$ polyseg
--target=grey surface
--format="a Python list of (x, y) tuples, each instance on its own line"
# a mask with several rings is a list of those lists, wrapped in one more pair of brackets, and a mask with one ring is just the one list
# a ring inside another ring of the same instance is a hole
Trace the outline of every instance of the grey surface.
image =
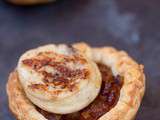
[(56, 4), (52, 4), (43, 6), (33, 7), (23, 7), (13, 6), (5, 3), (1, 0), (0, 3), (0, 120), (12, 120), (14, 119), (8, 110), (6, 94), (5, 90), (5, 86), (9, 72), (13, 70), (16, 65), (18, 58), (22, 53), (28, 49), (33, 48), (37, 46), (49, 43), (71, 43), (80, 41), (84, 41), (94, 46), (112, 45), (119, 49), (125, 50), (135, 59), (140, 63), (145, 64), (145, 70), (147, 81), (147, 88), (145, 96), (142, 104), (138, 114), (135, 120), (160, 120), (160, 21), (160, 6), (159, 8), (160, 2), (159, 0), (88, 0), (59, 0)]

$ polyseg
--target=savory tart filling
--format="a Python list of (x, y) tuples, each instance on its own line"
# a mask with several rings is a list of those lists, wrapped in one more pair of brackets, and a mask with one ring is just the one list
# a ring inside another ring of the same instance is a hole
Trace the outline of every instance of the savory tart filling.
[(60, 115), (52, 113), (47, 112), (37, 107), (37, 109), (43, 116), (49, 120), (96, 120), (99, 118), (115, 106), (118, 101), (120, 94), (120, 90), (123, 84), (123, 79), (122, 77), (118, 75), (115, 77), (114, 77), (112, 72), (110, 68), (107, 66), (103, 64), (99, 63), (97, 63), (99, 69), (101, 73), (102, 79), (102, 84), (100, 92), (98, 96), (90, 105), (78, 112), (70, 114), (62, 115)]

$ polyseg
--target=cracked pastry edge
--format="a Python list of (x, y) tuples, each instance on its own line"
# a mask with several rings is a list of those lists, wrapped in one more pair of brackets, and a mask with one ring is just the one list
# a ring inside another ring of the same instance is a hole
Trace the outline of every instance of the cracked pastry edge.
[[(119, 100), (115, 106), (108, 112), (99, 118), (99, 120), (132, 120), (135, 116), (137, 112), (144, 94), (145, 88), (145, 76), (143, 72), (143, 65), (140, 65), (135, 62), (132, 58), (128, 56), (126, 52), (122, 51), (119, 51), (111, 47), (109, 47), (93, 48), (90, 52), (88, 48), (87, 50), (87, 45), (84, 43), (80, 43), (73, 45), (75, 46), (84, 52), (87, 52), (87, 54), (92, 56), (94, 61), (103, 63), (111, 68), (114, 75), (119, 74), (123, 76), (124, 76), (124, 82), (120, 92), (120, 96)], [(48, 120), (36, 110), (34, 106), (26, 97), (22, 89), (20, 84), (16, 80), (16, 73), (11, 73), (7, 85), (7, 92), (9, 100), (9, 106), (14, 115), (20, 120)]]

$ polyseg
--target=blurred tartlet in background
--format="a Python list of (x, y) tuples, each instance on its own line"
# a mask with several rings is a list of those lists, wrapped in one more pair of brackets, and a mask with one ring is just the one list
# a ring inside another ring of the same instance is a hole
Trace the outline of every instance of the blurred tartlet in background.
[(9, 2), (16, 5), (31, 5), (44, 4), (52, 2), (55, 2), (57, 0), (6, 0)]

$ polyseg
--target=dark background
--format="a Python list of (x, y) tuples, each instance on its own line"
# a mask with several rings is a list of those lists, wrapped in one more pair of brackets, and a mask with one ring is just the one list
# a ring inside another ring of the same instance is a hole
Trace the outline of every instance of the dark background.
[(20, 55), (25, 51), (31, 48), (37, 47), (37, 46), (50, 43), (70, 43), (82, 41), (86, 42), (93, 46), (113, 46), (119, 49), (125, 50), (135, 59), (140, 63), (145, 64), (146, 82), (146, 93), (139, 111), (136, 120), (160, 120), (160, 1), (158, 0), (88, 0), (60, 0), (56, 3), (42, 6), (20, 7), (9, 4), (1, 0), (0, 3), (0, 120), (12, 120), (14, 119), (8, 110), (8, 106), (5, 88), (8, 75), (16, 66), (17, 61)]

